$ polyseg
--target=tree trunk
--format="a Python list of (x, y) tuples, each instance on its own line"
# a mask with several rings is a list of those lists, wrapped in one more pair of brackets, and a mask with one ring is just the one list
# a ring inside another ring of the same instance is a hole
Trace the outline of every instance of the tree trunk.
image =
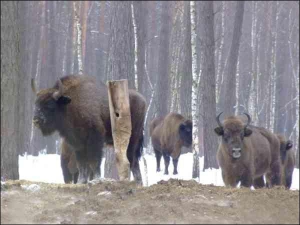
[(215, 46), (214, 39), (214, 22), (213, 1), (206, 1), (204, 2), (200, 2), (202, 11), (201, 15), (204, 17), (201, 19), (203, 30), (203, 47), (204, 55), (202, 68), (202, 72), (203, 92), (201, 105), (202, 107), (203, 123), (204, 135), (203, 139), (204, 151), (204, 163), (203, 170), (210, 168), (218, 168), (218, 164), (216, 158), (218, 140), (217, 142), (217, 136), (214, 132), (214, 128), (217, 126), (216, 121), (216, 86), (214, 56)]
[(156, 89), (157, 96), (156, 97), (158, 110), (157, 108), (157, 116), (165, 116), (168, 112), (168, 106), (169, 86), (170, 52), (170, 45), (169, 47), (170, 38), (171, 20), (170, 15), (170, 11), (171, 3), (166, 1), (162, 2), (161, 23), (161, 28), (159, 36), (160, 40), (158, 60), (158, 76), (157, 80)]
[(221, 110), (224, 110), (224, 115), (228, 116), (235, 114), (236, 98), (236, 76), (237, 66), (239, 51), (240, 41), (242, 32), (243, 17), (244, 11), (244, 7), (245, 1), (238, 1), (236, 4), (236, 10), (234, 23), (233, 36), (230, 49), (229, 56), (228, 55), (227, 73), (225, 74), (224, 91), (221, 95)]
[(137, 85), (137, 89), (141, 94), (145, 96), (145, 83), (146, 85), (145, 78), (146, 80), (145, 63), (146, 43), (147, 19), (148, 11), (146, 6), (147, 2), (141, 1), (133, 1), (134, 15), (136, 27), (136, 61)]
[(274, 130), (276, 133), (280, 133), (285, 134), (285, 123), (287, 115), (285, 106), (288, 101), (287, 95), (289, 76), (287, 69), (288, 65), (288, 34), (287, 36), (288, 30), (288, 15), (286, 7), (283, 3), (279, 3), (281, 9), (278, 16), (277, 38), (276, 53), (276, 81), (275, 104), (275, 119)]
[(79, 15), (81, 4), (81, 2), (73, 2), (74, 11), (74, 15), (76, 28), (77, 34), (76, 32), (77, 38), (76, 46), (77, 54), (78, 72), (79, 74), (83, 74), (84, 69), (83, 66), (82, 48), (82, 25), (80, 21)]
[[(113, 80), (128, 79), (128, 88), (135, 88), (134, 81), (134, 36), (132, 20), (131, 7), (131, 2), (112, 2), (112, 9), (110, 25), (110, 31), (108, 57), (106, 67), (106, 76), (107, 80)], [(115, 167), (114, 154), (109, 150), (106, 151), (105, 170), (105, 177), (116, 177), (115, 171)]]
[(19, 127), (19, 107), (23, 107), (22, 103), (19, 100), (19, 94), (21, 95), (24, 93), (19, 93), (20, 61), (20, 51), (19, 47), (20, 41), (19, 39), (20, 35), (20, 28), (18, 22), (18, 8), (19, 2), (15, 1), (3, 1), (1, 4), (1, 75), (1, 178), (6, 179), (12, 179), (14, 180), (19, 179), (18, 160), (18, 154), (19, 150), (18, 147), (22, 146), (19, 139), (20, 132)]
[(197, 176), (200, 180), (199, 156), (198, 132), (198, 117), (196, 113), (197, 109), (197, 100), (198, 84), (197, 67), (197, 63), (196, 42), (196, 25), (195, 20), (196, 16), (195, 9), (195, 1), (191, 1), (190, 4), (191, 27), (191, 38), (192, 60), (192, 78), (193, 76), (192, 85), (192, 99), (191, 103), (192, 111), (193, 133), (193, 172), (192, 176), (193, 178), (197, 178)]
[(131, 2), (124, 1), (124, 2), (111, 2), (112, 8), (111, 19), (109, 51), (108, 54), (108, 61), (106, 67), (106, 74), (107, 80), (113, 80), (128, 79), (128, 84), (130, 89), (135, 89), (134, 76), (134, 36), (132, 20), (131, 7)]
[(180, 96), (181, 114), (187, 118), (191, 118), (192, 117), (191, 112), (191, 100), (190, 100), (192, 96), (192, 60), (191, 39), (191, 30), (190, 9), (190, 2), (186, 1), (185, 3), (184, 1), (184, 26), (186, 27), (184, 35), (183, 62), (181, 69), (181, 79)]

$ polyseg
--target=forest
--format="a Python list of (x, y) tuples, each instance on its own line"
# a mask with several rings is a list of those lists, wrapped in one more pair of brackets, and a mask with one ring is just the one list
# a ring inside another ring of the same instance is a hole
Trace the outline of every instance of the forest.
[[(147, 104), (146, 117), (144, 123), (144, 144), (147, 154), (152, 154), (149, 132), (149, 123), (156, 117), (172, 112), (180, 113), (193, 121), (193, 149), (185, 149), (183, 153), (193, 151), (196, 163), (199, 156), (204, 156), (204, 169), (219, 167), (216, 158), (218, 138), (213, 129), (217, 126), (216, 117), (220, 112), (224, 112), (221, 118), (232, 115), (241, 115), (246, 112), (251, 116), (252, 124), (266, 128), (275, 133), (283, 134), (293, 142), (296, 156), (296, 167), (299, 168), (299, 1), (294, 1), (1, 1), (1, 175), (7, 179), (19, 179), (18, 156), (26, 154), (37, 156), (41, 151), (50, 154), (60, 154), (60, 138), (58, 133), (45, 138), (32, 122), (36, 96), (31, 89), (30, 82), (33, 77), (36, 81), (38, 90), (52, 87), (58, 78), (71, 74), (90, 75), (105, 83), (110, 80), (128, 79), (128, 87), (136, 90), (145, 97)], [(104, 156), (107, 164), (112, 158), (112, 151), (107, 151)]]

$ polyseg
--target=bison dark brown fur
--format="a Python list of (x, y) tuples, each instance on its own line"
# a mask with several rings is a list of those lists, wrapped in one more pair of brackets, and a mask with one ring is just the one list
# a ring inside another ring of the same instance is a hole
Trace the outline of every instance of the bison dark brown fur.
[(173, 161), (174, 169), (173, 174), (178, 174), (177, 168), (179, 157), (181, 153), (181, 146), (190, 147), (192, 144), (192, 122), (181, 115), (176, 113), (169, 113), (166, 117), (162, 118), (157, 118), (153, 120), (150, 125), (150, 134), (156, 158), (157, 164), (157, 171), (160, 172), (160, 163), (161, 157), (163, 154), (165, 165), (165, 169), (164, 174), (168, 174), (168, 169), (171, 155)]
[[(78, 183), (86, 183), (89, 177), (100, 178), (100, 169), (102, 154), (102, 150), (104, 143), (109, 144), (113, 143), (110, 118), (107, 86), (101, 82), (97, 81), (95, 77), (83, 75), (70, 75), (62, 78), (57, 81), (53, 88), (44, 89), (38, 92), (35, 104), (35, 110), (33, 122), (41, 131), (44, 136), (50, 135), (57, 130), (62, 138), (63, 137), (67, 143), (76, 154), (76, 161), (79, 172)], [(141, 155), (143, 138), (143, 123), (145, 115), (146, 105), (144, 97), (134, 90), (129, 90), (129, 95), (132, 125), (132, 132), (127, 152), (127, 156), (135, 179), (138, 183), (142, 183), (138, 160)]]
[(247, 113), (248, 121), (246, 125), (241, 118), (236, 116), (231, 116), (226, 118), (222, 124), (219, 120), (220, 115), (219, 113), (217, 120), (219, 127), (215, 128), (215, 132), (222, 137), (217, 154), (217, 159), (222, 171), (222, 177), (226, 186), (236, 187), (239, 182), (241, 182), (241, 186), (250, 187), (253, 185), (257, 188), (264, 186), (263, 176), (265, 175), (270, 182), (271, 186), (276, 185), (280, 185), (281, 174), (280, 165), (279, 140), (272, 133), (265, 129), (260, 130), (253, 127), (248, 126), (251, 121), (250, 117)]
[(290, 189), (292, 182), (293, 173), (295, 165), (295, 154), (292, 150), (293, 145), (292, 141), (286, 139), (285, 136), (281, 135), (282, 134), (277, 134), (278, 138), (280, 142), (280, 150), (283, 176), (282, 177), (282, 184), (288, 189)]
[(78, 179), (78, 169), (76, 163), (76, 158), (75, 151), (72, 151), (71, 148), (64, 139), (62, 139), (61, 146), (61, 157), (60, 155), (61, 162), (61, 166), (63, 174), (64, 182), (67, 183), (72, 183), (76, 184)]

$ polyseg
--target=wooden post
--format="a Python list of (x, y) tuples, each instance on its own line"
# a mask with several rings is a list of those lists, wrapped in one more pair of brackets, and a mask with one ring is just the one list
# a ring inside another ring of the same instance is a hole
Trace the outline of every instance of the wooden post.
[(130, 165), (127, 156), (127, 149), (131, 135), (132, 126), (131, 123), (131, 116), (129, 99), (128, 86), (128, 81), (126, 79), (122, 80), (108, 81), (107, 84), (108, 88), (109, 104), (111, 123), (112, 132), (115, 152), (116, 154), (116, 163), (120, 179), (121, 180), (129, 180), (130, 176)]

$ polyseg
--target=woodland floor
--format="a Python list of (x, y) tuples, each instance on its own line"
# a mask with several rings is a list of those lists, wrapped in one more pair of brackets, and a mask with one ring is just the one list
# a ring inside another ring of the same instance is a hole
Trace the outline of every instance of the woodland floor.
[[(148, 187), (137, 187), (134, 182), (122, 182), (104, 181), (94, 184), (79, 185), (69, 184), (54, 184), (24, 181), (7, 181), (1, 191), (1, 224), (34, 223), (41, 224), (50, 223), (63, 224), (76, 223), (80, 224), (93, 223), (216, 223), (230, 223), (235, 224), (250, 223), (257, 224), (261, 223), (276, 224), (294, 223), (299, 225), (299, 191), (285, 190), (281, 188), (254, 190), (244, 188), (234, 189), (209, 185), (202, 185), (193, 180), (187, 181), (171, 179)], [(39, 185), (40, 189), (35, 191), (24, 188), (34, 184)]]

